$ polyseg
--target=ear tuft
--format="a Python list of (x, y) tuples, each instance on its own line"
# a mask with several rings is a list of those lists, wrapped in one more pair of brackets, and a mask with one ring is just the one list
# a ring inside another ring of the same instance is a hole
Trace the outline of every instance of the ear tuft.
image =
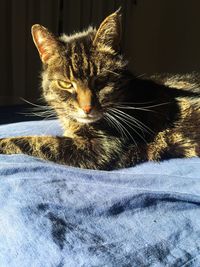
[(37, 48), (41, 59), (43, 63), (48, 63), (49, 59), (56, 53), (58, 47), (58, 43), (56, 39), (53, 35), (53, 34), (49, 32), (46, 28), (41, 25), (37, 24), (36, 24), (32, 26), (31, 31), (33, 39), (34, 42)]
[(101, 46), (103, 50), (105, 47), (107, 51), (109, 47), (110, 48), (116, 52), (118, 51), (120, 47), (121, 35), (121, 14), (120, 12), (121, 8), (118, 9), (118, 10), (107, 17), (103, 21), (98, 29), (94, 39), (93, 44), (101, 49)]

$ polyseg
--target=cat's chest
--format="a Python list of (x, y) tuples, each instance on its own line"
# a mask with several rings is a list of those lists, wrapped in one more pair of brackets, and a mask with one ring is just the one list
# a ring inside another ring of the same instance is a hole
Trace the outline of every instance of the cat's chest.
[(98, 132), (89, 131), (87, 132), (86, 131), (79, 133), (80, 134), (69, 132), (65, 132), (65, 134), (70, 134), (66, 137), (70, 137), (73, 141), (73, 143), (74, 147), (80, 151), (84, 151), (92, 155), (94, 153), (99, 156), (102, 154), (108, 154), (112, 151), (117, 151), (121, 148), (122, 142), (119, 138), (109, 136), (104, 133), (100, 131)]

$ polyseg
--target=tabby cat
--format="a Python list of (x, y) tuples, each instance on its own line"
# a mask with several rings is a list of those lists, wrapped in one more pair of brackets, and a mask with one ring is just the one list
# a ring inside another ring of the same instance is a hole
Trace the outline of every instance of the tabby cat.
[(23, 153), (70, 166), (95, 169), (109, 170), (128, 167), (149, 160), (158, 160), (175, 157), (191, 157), (200, 155), (200, 110), (198, 77), (194, 74), (190, 75), (169, 77), (152, 77), (148, 79), (134, 76), (127, 68), (127, 64), (120, 52), (121, 24), (121, 16), (120, 11), (116, 11), (105, 19), (97, 30), (91, 27), (86, 31), (68, 36), (64, 35), (57, 38), (44, 27), (37, 24), (32, 26), (32, 36), (43, 64), (42, 79), (43, 96), (48, 105), (55, 111), (64, 129), (64, 136), (26, 136), (0, 139), (0, 153), (6, 154)]

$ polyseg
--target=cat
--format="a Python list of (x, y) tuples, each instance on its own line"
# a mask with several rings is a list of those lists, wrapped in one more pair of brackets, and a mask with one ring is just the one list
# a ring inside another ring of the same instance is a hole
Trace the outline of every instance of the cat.
[(0, 139), (0, 153), (7, 154), (15, 154), (22, 153), (69, 166), (92, 169), (109, 170), (130, 167), (145, 161), (158, 161), (163, 159), (179, 157), (191, 157), (200, 155), (200, 132), (199, 127), (200, 123), (199, 78), (197, 74), (168, 76), (137, 77), (128, 70), (127, 63), (120, 52), (121, 28), (121, 12), (118, 10), (105, 18), (97, 30), (91, 27), (87, 30), (73, 35), (56, 37), (44, 27), (38, 24), (32, 26), (32, 32), (33, 40), (39, 53), (43, 66), (41, 77), (43, 94), (44, 99), (55, 112), (62, 125), (64, 132), (63, 136), (29, 136), (6, 138)]

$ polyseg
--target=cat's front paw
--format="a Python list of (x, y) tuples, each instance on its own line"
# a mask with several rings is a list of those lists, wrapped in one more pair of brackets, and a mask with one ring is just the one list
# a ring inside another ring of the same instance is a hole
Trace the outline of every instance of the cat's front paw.
[(5, 138), (1, 138), (0, 141), (0, 154), (6, 154), (6, 148), (8, 144), (8, 140)]
[(4, 152), (6, 149), (6, 142), (7, 144), (6, 139), (2, 138), (0, 140), (0, 154), (4, 154)]
[(10, 154), (18, 153), (20, 152), (16, 151), (20, 149), (16, 146), (15, 142), (16, 138), (1, 138), (0, 141), (0, 154)]

